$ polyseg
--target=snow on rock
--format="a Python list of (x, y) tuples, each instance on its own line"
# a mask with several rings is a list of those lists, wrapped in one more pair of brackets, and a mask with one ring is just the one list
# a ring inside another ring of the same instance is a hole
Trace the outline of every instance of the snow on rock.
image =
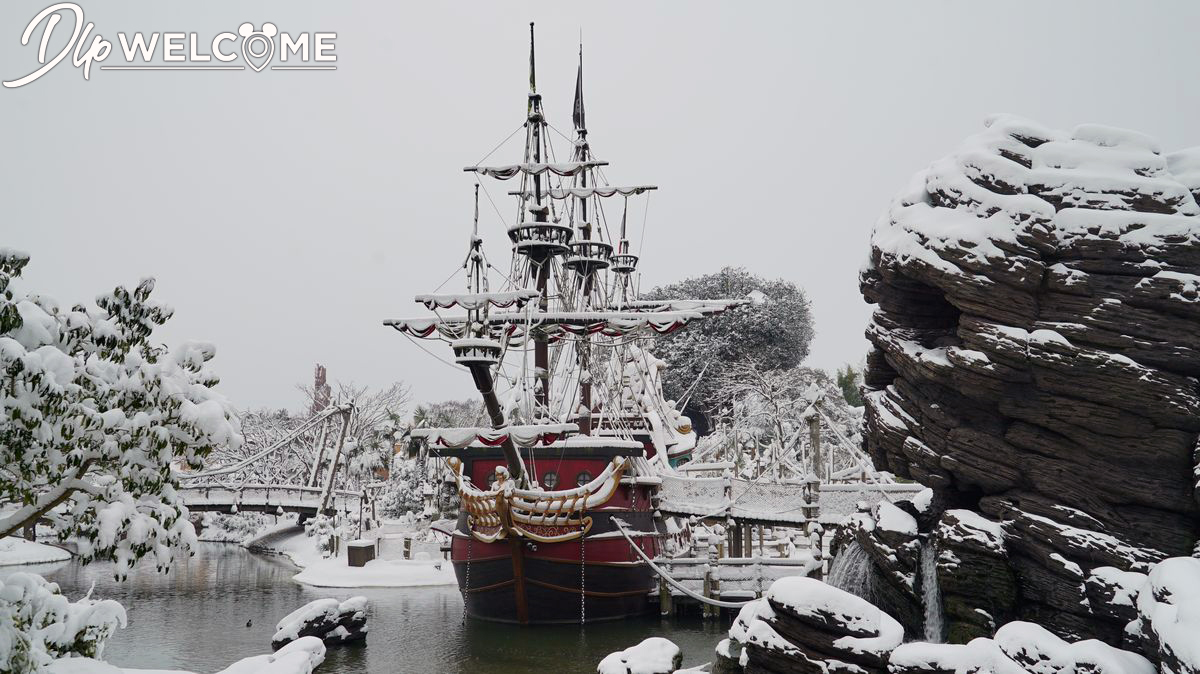
[(315, 636), (303, 636), (271, 654), (255, 656), (241, 660), (216, 674), (311, 674), (324, 660), (326, 652), (325, 642)]
[(903, 641), (903, 629), (898, 621), (865, 600), (813, 578), (793, 576), (776, 580), (764, 597), (744, 606), (717, 652), (717, 671), (735, 671), (750, 666), (757, 671), (782, 671), (881, 672), (885, 670), (888, 654)]
[(345, 556), (341, 557), (311, 561), (293, 580), (310, 586), (344, 588), (367, 587), (406, 587), (455, 585), (457, 581), (451, 564), (442, 560), (395, 560), (373, 559), (361, 567), (348, 566)]
[(1189, 557), (1177, 557), (1162, 561), (1150, 571), (1136, 598), (1138, 617), (1127, 625), (1126, 632), (1142, 651), (1154, 660), (1163, 674), (1200, 674), (1200, 559)]
[(71, 559), (70, 553), (61, 548), (16, 537), (11, 536), (4, 538), (0, 538), (0, 566), (43, 564), (67, 561)]
[(365, 639), (367, 631), (366, 619), (367, 599), (361, 595), (342, 601), (332, 598), (319, 599), (309, 603), (287, 615), (277, 625), (277, 631), (272, 639), (272, 648), (278, 649), (303, 637), (317, 637), (330, 644), (340, 644)]
[(1089, 607), (1095, 612), (1126, 623), (1137, 618), (1137, 596), (1148, 579), (1146, 574), (1129, 571), (1123, 571), (1113, 566), (1093, 568), (1084, 582), (1084, 590)]
[(842, 581), (842, 587), (869, 588), (869, 599), (884, 611), (900, 620), (910, 638), (916, 638), (923, 633), (923, 609), (918, 580), (921, 563), (922, 540), (918, 535), (918, 517), (926, 518), (912, 502), (904, 500), (891, 501), (885, 500), (879, 502), (872, 512), (857, 514), (847, 519), (844, 526), (839, 528), (830, 549), (835, 552), (835, 558), (857, 546), (866, 554), (865, 577), (851, 582)]
[(667, 639), (659, 637), (650, 637), (636, 645), (608, 655), (599, 664), (597, 670), (598, 674), (672, 674), (682, 666), (682, 651), (677, 645)]
[(1009, 565), (1004, 526), (969, 510), (951, 509), (943, 512), (935, 525), (933, 535), (937, 552), (937, 573), (945, 620), (948, 626), (947, 639), (954, 643), (965, 643), (975, 638), (992, 636), (997, 626), (1012, 619), (1017, 598), (1016, 578)]
[(917, 532), (917, 524), (914, 517), (891, 503), (883, 500), (879, 505), (876, 523), (879, 529), (898, 533), (908, 536), (915, 536)]
[(890, 657), (889, 674), (1014, 674), (1031, 674), (1028, 670), (1009, 659), (991, 639), (977, 638), (965, 644), (936, 644), (920, 642), (907, 643), (897, 648)]
[[(930, 504), (968, 504), (986, 522), (1004, 522), (1002, 534), (956, 513), (952, 544), (944, 548), (939, 577), (973, 569), (944, 555), (958, 547), (992, 555), (986, 573), (961, 583), (963, 610), (949, 617), (949, 632), (978, 609), (1005, 619), (1043, 620), (1058, 636), (1088, 636), (1119, 645), (1125, 620), (1090, 601), (1088, 581), (1097, 566), (1142, 573), (1164, 558), (1191, 554), (1200, 508), (1196, 447), (1200, 433), (1200, 330), (1200, 204), (1200, 149), (1166, 155), (1141, 133), (1090, 125), (1059, 132), (1014, 116), (992, 116), (984, 130), (915, 176), (874, 226), (869, 263), (859, 276), (863, 296), (878, 307), (867, 330), (873, 348), (867, 359), (863, 443), (878, 468), (933, 488)], [(988, 607), (1000, 597), (982, 589), (1016, 583), (1008, 605)], [(990, 635), (982, 624), (961, 624), (961, 637)], [(910, 616), (889, 604), (881, 604), (906, 624)], [(873, 554), (872, 561), (883, 571), (892, 563)], [(938, 517), (918, 509), (918, 523)]]
[(976, 638), (965, 644), (932, 644), (917, 642), (902, 645), (891, 655), (889, 671), (893, 674), (973, 674), (985, 672), (992, 674), (1156, 674), (1153, 664), (1141, 655), (1115, 648), (1097, 640), (1087, 640), (1070, 643), (1061, 639), (1039, 625), (1026, 622), (1012, 622), (1000, 627), (994, 639)]

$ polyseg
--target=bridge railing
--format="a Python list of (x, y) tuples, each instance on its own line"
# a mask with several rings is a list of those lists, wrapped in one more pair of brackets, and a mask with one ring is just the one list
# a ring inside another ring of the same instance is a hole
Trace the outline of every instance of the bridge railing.
[[(202, 483), (183, 486), (177, 491), (189, 507), (209, 507), (250, 505), (279, 507), (285, 510), (319, 509), (324, 488), (299, 485), (279, 485), (257, 484), (232, 485), (217, 483)], [(334, 490), (329, 506), (335, 510), (346, 511), (358, 509), (363, 496), (361, 492), (342, 490)]]

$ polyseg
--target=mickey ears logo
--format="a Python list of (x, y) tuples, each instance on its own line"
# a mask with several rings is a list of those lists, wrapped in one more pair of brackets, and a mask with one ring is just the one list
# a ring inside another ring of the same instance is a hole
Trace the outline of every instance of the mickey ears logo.
[(275, 48), (274, 39), (278, 32), (276, 26), (269, 22), (264, 23), (261, 30), (255, 31), (252, 23), (247, 22), (240, 25), (238, 32), (243, 38), (241, 49), (242, 55), (247, 64), (257, 72), (261, 72), (272, 60)]

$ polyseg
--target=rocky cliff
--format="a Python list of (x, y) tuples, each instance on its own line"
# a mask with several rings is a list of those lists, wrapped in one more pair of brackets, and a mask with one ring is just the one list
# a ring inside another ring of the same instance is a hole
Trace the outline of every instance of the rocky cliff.
[[(1138, 133), (1084, 125), (1066, 134), (1015, 117), (999, 116), (952, 154), (919, 173), (875, 226), (869, 263), (861, 275), (861, 291), (877, 307), (867, 332), (873, 347), (868, 359), (865, 447), (878, 467), (935, 489), (919, 535), (936, 541), (951, 640), (991, 635), (1000, 617), (1038, 622), (1064, 639), (1098, 638), (1118, 646), (1128, 617), (1109, 602), (1089, 600), (1089, 580), (1100, 567), (1114, 573), (1143, 572), (1165, 557), (1194, 555), (1200, 524), (1197, 480), (1200, 386), (1200, 150), (1165, 155), (1154, 141)], [(962, 533), (971, 529), (1000, 532), (985, 539)], [(947, 510), (977, 513), (983, 520), (951, 514)], [(1093, 581), (1090, 594), (1099, 598), (1105, 589)]]

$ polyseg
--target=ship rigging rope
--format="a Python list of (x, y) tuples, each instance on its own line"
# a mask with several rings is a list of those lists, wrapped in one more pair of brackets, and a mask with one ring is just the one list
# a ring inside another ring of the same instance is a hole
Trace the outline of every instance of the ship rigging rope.
[(851, 455), (857, 459), (859, 467), (863, 469), (864, 476), (868, 478), (869, 482), (879, 487), (878, 491), (884, 499), (891, 503), (896, 501), (882, 486), (889, 483), (880, 480), (872, 471), (868, 471), (865, 459), (860, 450), (857, 450), (837, 429), (833, 422), (829, 418), (820, 408), (814, 405), (814, 407), (820, 415), (827, 422), (829, 427), (844, 445), (847, 448), (851, 450)]
[(690, 597), (707, 604), (724, 608), (740, 608), (755, 600), (733, 601), (727, 601), (706, 597), (692, 590), (673, 578), (650, 558), (645, 553), (630, 537), (625, 528), (623, 523), (619, 518), (613, 517), (612, 521), (620, 533), (639, 556), (661, 577), (674, 587)]
[(469, 370), (461, 366), (451, 362), (426, 349), (424, 346), (407, 334), (401, 333), (411, 342), (427, 354), (434, 358), (451, 367), (465, 372), (469, 372)]
[[(744, 497), (749, 494), (753, 485), (759, 484), (784, 457), (786, 452), (781, 451), (777, 455), (774, 461), (763, 470), (747, 487), (738, 497), (728, 501), (724, 507), (705, 515), (697, 516), (698, 521), (723, 514), (731, 516), (731, 510), (733, 505), (737, 503)], [(802, 505), (796, 509), (802, 508)]]

